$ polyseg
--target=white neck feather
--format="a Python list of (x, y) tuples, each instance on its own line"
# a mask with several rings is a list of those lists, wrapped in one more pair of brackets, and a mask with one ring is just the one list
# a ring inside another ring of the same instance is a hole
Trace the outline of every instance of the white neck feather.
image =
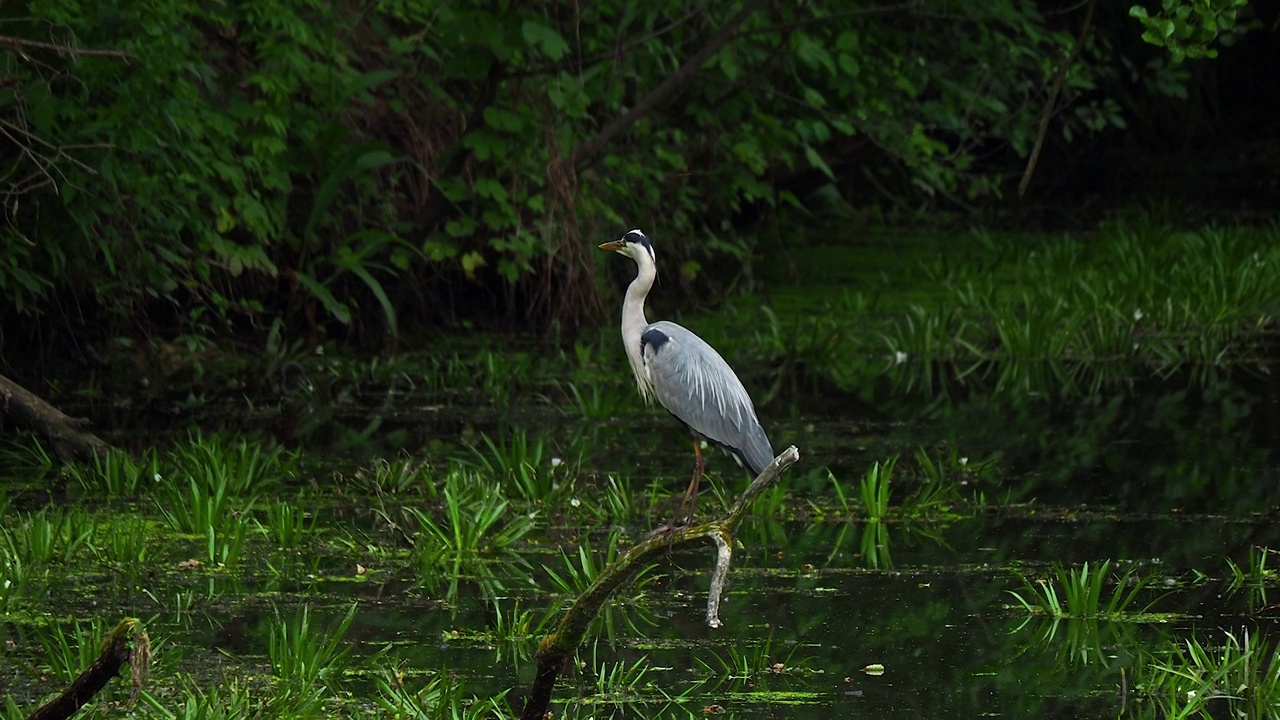
[(644, 303), (656, 277), (656, 266), (649, 254), (642, 251), (635, 258), (637, 265), (637, 275), (627, 289), (622, 312), (621, 331), (627, 356), (641, 395), (646, 402), (652, 402), (652, 386), (644, 367), (641, 346), (641, 337), (648, 322), (645, 315)]

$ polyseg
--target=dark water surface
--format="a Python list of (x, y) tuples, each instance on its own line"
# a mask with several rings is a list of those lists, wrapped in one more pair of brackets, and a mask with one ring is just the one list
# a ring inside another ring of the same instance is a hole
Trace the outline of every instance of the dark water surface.
[[(557, 692), (557, 717), (905, 718), (1162, 716), (1133, 684), (1139, 656), (1187, 638), (1218, 644), (1226, 632), (1267, 630), (1278, 612), (1259, 592), (1232, 591), (1229, 560), (1245, 567), (1252, 549), (1276, 547), (1278, 417), (1274, 376), (1223, 372), (1133, 383), (1105, 396), (1067, 399), (1015, 398), (983, 390), (948, 399), (913, 397), (885, 388), (871, 400), (833, 395), (774, 402), (760, 410), (777, 450), (795, 443), (803, 458), (788, 474), (782, 510), (752, 517), (742, 527), (718, 630), (702, 622), (714, 549), (675, 552), (638, 591), (625, 592), (586, 643)], [(272, 554), (237, 570), (132, 578), (72, 575), (50, 592), (39, 622), (65, 623), (124, 612), (142, 617), (158, 641), (161, 676), (181, 670), (209, 680), (262, 673), (270, 629), (304, 603), (330, 626), (356, 601), (360, 608), (347, 638), (358, 659), (389, 651), (412, 683), (423, 673), (448, 669), (480, 697), (508, 690), (516, 707), (532, 680), (534, 639), (494, 640), (497, 614), (526, 610), (539, 617), (564, 599), (541, 568), (564, 569), (560, 551), (575, 553), (583, 540), (602, 554), (617, 532), (634, 542), (672, 510), (665, 500), (654, 512), (620, 522), (592, 520), (581, 506), (546, 509), (518, 556), (493, 561), (489, 579), (439, 577), (425, 584), (408, 568), (404, 549), (380, 551), (378, 499), (345, 495), (315, 501), (320, 526), (343, 527), (355, 542), (315, 544), (300, 552)], [(453, 398), (385, 386), (337, 412), (334, 399), (301, 408), (319, 418), (294, 439), (318, 469), (313, 479), (322, 489), (362, 462), (360, 446), (338, 442), (378, 418), (371, 450), (393, 456), (395, 440), (417, 458), (464, 454), (461, 443), (519, 430), (545, 440), (544, 473), (555, 456), (573, 464), (583, 487), (601, 487), (610, 476), (665, 497), (681, 490), (693, 458), (684, 431), (660, 410), (642, 410), (628, 388), (614, 387), (619, 409), (588, 420), (556, 399), (460, 404)], [(1053, 576), (1055, 563), (1066, 567), (1112, 562), (1106, 597), (1126, 570), (1150, 582), (1136, 611), (1121, 619), (1059, 619), (1029, 614), (1010, 593)], [(872, 522), (860, 506), (858, 481), (869, 465), (901, 454), (890, 504), (896, 509), (932, 482), (948, 485), (946, 509), (910, 517), (899, 511)], [(12, 646), (0, 659), (0, 674), (23, 707), (59, 684), (28, 672), (33, 653), (26, 613), (4, 624)], [(713, 486), (703, 497), (703, 513), (717, 509), (716, 493), (745, 487), (730, 460), (712, 454)], [(377, 714), (361, 697), (373, 692), (372, 666), (351, 675), (345, 715)], [(284, 416), (240, 408), (225, 425), (269, 429)], [(908, 469), (920, 448), (949, 469), (935, 481)], [(621, 664), (643, 672), (605, 692), (596, 678)], [(166, 547), (155, 554), (167, 564), (192, 550)], [(835, 496), (833, 477), (844, 489), (849, 509)], [(371, 573), (355, 573), (353, 557)]]

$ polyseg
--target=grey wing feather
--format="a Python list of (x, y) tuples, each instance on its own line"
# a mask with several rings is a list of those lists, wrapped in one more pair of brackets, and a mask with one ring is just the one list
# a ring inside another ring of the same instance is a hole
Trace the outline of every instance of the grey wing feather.
[(700, 435), (730, 449), (738, 460), (754, 475), (758, 475), (774, 458), (772, 447), (756, 416), (750, 396), (727, 362), (708, 344), (686, 328), (672, 322), (662, 321), (647, 326), (646, 331), (657, 330), (667, 336), (667, 342), (647, 344), (643, 352), (644, 363), (656, 398), (666, 409)]

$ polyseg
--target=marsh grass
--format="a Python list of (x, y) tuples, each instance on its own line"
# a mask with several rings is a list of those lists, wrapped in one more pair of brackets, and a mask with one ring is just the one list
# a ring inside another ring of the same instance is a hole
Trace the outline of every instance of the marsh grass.
[[(1151, 601), (1138, 610), (1134, 610), (1150, 583), (1150, 579), (1137, 577), (1133, 569), (1127, 570), (1116, 579), (1110, 575), (1111, 561), (1105, 560), (1092, 566), (1087, 561), (1077, 569), (1054, 565), (1054, 579), (1040, 579), (1033, 581), (1018, 572), (1023, 588), (1021, 592), (1014, 590), (1007, 591), (1028, 614), (1046, 614), (1055, 618), (1119, 619), (1135, 612), (1145, 612), (1156, 600)], [(1106, 587), (1114, 584), (1114, 590), (1106, 596)]]
[(312, 538), (316, 531), (317, 519), (314, 513), (304, 510), (300, 506), (284, 501), (277, 501), (267, 504), (264, 513), (266, 522), (264, 523), (255, 516), (254, 521), (260, 530), (280, 548), (295, 548)]
[(762, 641), (743, 647), (729, 644), (722, 648), (710, 650), (709, 657), (695, 656), (695, 662), (706, 676), (700, 681), (702, 685), (718, 692), (733, 692), (758, 683), (765, 678), (793, 674), (808, 674), (812, 672), (809, 665), (813, 658), (797, 656), (801, 649), (801, 645), (792, 645), (785, 655), (776, 647), (772, 633)]
[(539, 436), (533, 439), (522, 429), (495, 439), (482, 433), (480, 445), (464, 443), (472, 455), (469, 464), (483, 476), (500, 481), (503, 487), (511, 489), (514, 496), (526, 502), (535, 504), (552, 502), (568, 489), (562, 482), (563, 478), (552, 471), (547, 452), (545, 439)]
[(0, 612), (8, 612), (24, 588), (29, 578), (29, 573), (19, 558), (13, 554), (7, 544), (0, 544)]
[[(560, 551), (561, 567), (559, 571), (545, 564), (541, 567), (547, 576), (550, 591), (561, 595), (561, 605), (568, 606), (597, 580), (601, 572), (619, 559), (621, 533), (615, 530), (604, 544), (607, 549), (604, 553), (595, 552), (589, 542), (581, 543), (575, 552)], [(646, 601), (648, 588), (656, 579), (654, 572), (658, 565), (651, 564), (637, 570), (625, 591), (619, 591), (596, 618), (595, 623), (604, 628), (607, 638), (616, 637), (623, 626), (638, 635), (643, 635), (644, 628), (656, 627), (658, 621), (650, 603)]]
[(395, 669), (382, 673), (376, 680), (377, 694), (373, 702), (387, 717), (402, 718), (456, 720), (505, 720), (515, 717), (508, 708), (505, 700), (506, 690), (492, 697), (479, 698), (466, 693), (464, 681), (449, 671), (444, 671), (429, 678), (422, 687), (412, 691), (406, 685), (406, 677)]
[(268, 653), (273, 677), (279, 681), (298, 684), (304, 687), (323, 685), (336, 687), (350, 663), (350, 648), (345, 645), (345, 636), (355, 618), (359, 606), (354, 602), (334, 628), (326, 630), (315, 625), (310, 606), (305, 605), (298, 609), (292, 617), (284, 618), (273, 626), (268, 645)]
[(37, 512), (16, 515), (13, 520), (0, 530), (0, 546), (25, 566), (39, 566), (71, 563), (81, 555), (89, 553), (94, 542), (98, 527), (95, 515), (79, 507), (63, 508), (51, 505)]
[(502, 493), (501, 486), (480, 481), (467, 471), (456, 469), (448, 474), (443, 485), (443, 506), (436, 514), (416, 507), (404, 507), (405, 517), (416, 527), (407, 532), (412, 546), (410, 564), (415, 571), (418, 584), (433, 590), (447, 583), (447, 597), (456, 596), (460, 579), (465, 576), (487, 585), (495, 584), (490, 561), (503, 558), (508, 571), (528, 563), (513, 552), (514, 548), (534, 527), (534, 514), (515, 511)]
[(76, 464), (66, 465), (65, 472), (82, 490), (95, 495), (114, 498), (137, 497), (156, 485), (161, 478), (161, 463), (159, 454), (153, 447), (144, 451), (137, 457), (123, 450), (113, 448), (104, 453), (95, 455), (88, 466)]
[(225, 495), (240, 497), (252, 496), (278, 487), (283, 479), (294, 477), (298, 474), (299, 458), (297, 453), (242, 437), (230, 438), (219, 435), (205, 436), (193, 433), (186, 442), (177, 446), (171, 453), (170, 460), (177, 470), (176, 477), (188, 477), (208, 488), (220, 488)]
[(432, 466), (427, 462), (404, 457), (390, 460), (380, 458), (374, 460), (370, 467), (362, 467), (355, 470), (349, 482), (354, 494), (379, 497), (388, 496), (392, 497), (435, 495), (435, 487), (432, 478)]
[[(634, 411), (638, 406), (631, 392), (625, 392), (615, 383), (589, 382), (574, 382), (570, 383), (556, 382), (555, 386), (559, 394), (567, 399), (567, 414), (592, 422), (602, 422)], [(547, 403), (554, 404), (548, 396)]]
[(1010, 635), (1021, 634), (1028, 639), (1018, 655), (1036, 649), (1050, 653), (1054, 659), (1053, 667), (1059, 672), (1093, 672), (1102, 684), (1111, 680), (1112, 674), (1137, 662), (1136, 649), (1144, 646), (1140, 634), (1141, 624), (1130, 620), (1107, 620), (1052, 617), (1042, 615), (1011, 619)]
[(232, 494), (229, 480), (226, 476), (214, 475), (201, 480), (190, 478), (185, 487), (178, 485), (169, 486), (154, 503), (171, 528), (180, 533), (204, 535), (210, 529), (224, 532), (241, 523), (241, 514), (251, 510), (256, 498), (240, 499)]
[(1205, 644), (1194, 637), (1172, 645), (1167, 653), (1150, 655), (1141, 667), (1138, 685), (1143, 694), (1151, 698), (1166, 718), (1280, 718), (1280, 649), (1266, 634), (1245, 629), (1238, 632), (1225, 631), (1221, 644)]
[(560, 616), (554, 607), (540, 611), (522, 609), (518, 600), (509, 611), (504, 611), (498, 600), (493, 599), (493, 619), (490, 627), (486, 634), (489, 641), (493, 644), (495, 661), (500, 662), (510, 659), (518, 663), (526, 662), (532, 660), (537, 647), (537, 640), (551, 631)]
[(93, 543), (93, 549), (99, 563), (124, 571), (132, 578), (145, 570), (147, 563), (150, 559), (149, 540), (151, 530), (148, 519), (129, 514), (112, 516), (101, 525)]
[(988, 252), (940, 266), (935, 259), (927, 273), (942, 295), (932, 302), (913, 306), (884, 333), (896, 379), (910, 387), (938, 390), (950, 383), (982, 382), (1021, 392), (1091, 393), (1130, 376), (1139, 368), (1166, 375), (1187, 364), (1211, 366), (1257, 360), (1280, 305), (1280, 286), (1273, 281), (1280, 267), (1280, 224), (1261, 229), (1208, 227), (1197, 232), (1178, 232), (1154, 223), (1112, 224), (1094, 237), (1069, 237), (1028, 246), (1026, 238), (987, 238)]
[(244, 552), (248, 535), (246, 523), (241, 520), (218, 527), (211, 524), (206, 527), (205, 536), (205, 542), (206, 560), (214, 566), (223, 567), (231, 567), (239, 564)]
[(69, 684), (95, 661), (100, 653), (100, 645), (103, 638), (109, 635), (111, 629), (99, 619), (95, 618), (85, 624), (75, 620), (68, 628), (59, 623), (37, 626), (32, 630), (36, 640), (42, 651), (41, 655), (47, 672), (63, 684)]
[(1269, 590), (1275, 587), (1280, 578), (1280, 573), (1272, 565), (1276, 551), (1267, 547), (1249, 546), (1247, 562), (1242, 567), (1228, 557), (1227, 563), (1232, 576), (1228, 589), (1231, 594), (1245, 592), (1251, 613), (1269, 607)]
[[(25, 482), (40, 481), (54, 474), (59, 465), (36, 436), (20, 433), (0, 443), (0, 466), (5, 467), (13, 479)], [(3, 505), (0, 505), (0, 515), (3, 514)]]
[(263, 698), (264, 690), (240, 678), (233, 678), (228, 681), (209, 683), (207, 689), (189, 676), (184, 676), (181, 681), (183, 687), (176, 698), (168, 697), (161, 699), (144, 690), (141, 694), (141, 704), (158, 717), (168, 720), (246, 720), (253, 718), (279, 717), (271, 714), (270, 698)]
[(606, 655), (613, 656), (614, 652), (601, 653), (598, 640), (592, 647), (592, 660), (590, 665), (593, 682), (591, 688), (593, 702), (602, 703), (636, 703), (651, 698), (652, 692), (645, 692), (652, 684), (649, 679), (650, 669), (648, 657), (642, 656), (630, 662), (623, 660), (610, 661), (601, 658)]

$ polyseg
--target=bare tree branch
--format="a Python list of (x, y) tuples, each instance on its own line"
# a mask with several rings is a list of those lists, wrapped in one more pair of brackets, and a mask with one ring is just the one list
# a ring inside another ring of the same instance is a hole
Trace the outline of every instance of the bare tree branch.
[(627, 112), (616, 118), (590, 139), (583, 143), (574, 151), (565, 165), (575, 171), (580, 171), (594, 163), (610, 143), (639, 120), (673, 97), (696, 77), (702, 66), (736, 35), (738, 27), (759, 8), (765, 4), (766, 0), (748, 0), (744, 6), (733, 16), (696, 52), (675, 72), (651, 91)]
[(0, 45), (18, 48), (26, 48), (47, 50), (52, 51), (60, 55), (83, 56), (113, 57), (128, 60), (136, 58), (135, 54), (127, 51), (82, 49), (71, 47), (71, 46), (0, 35)]
[(1060, 66), (1044, 108), (1035, 142), (1018, 189), (1019, 197), (1024, 195), (1034, 173), (1047, 133), (1048, 125), (1053, 113), (1057, 98), (1065, 82), (1066, 75), (1074, 63), (1090, 29), (1096, 0), (1089, 0), (1083, 24), (1079, 35), (1070, 53)]

